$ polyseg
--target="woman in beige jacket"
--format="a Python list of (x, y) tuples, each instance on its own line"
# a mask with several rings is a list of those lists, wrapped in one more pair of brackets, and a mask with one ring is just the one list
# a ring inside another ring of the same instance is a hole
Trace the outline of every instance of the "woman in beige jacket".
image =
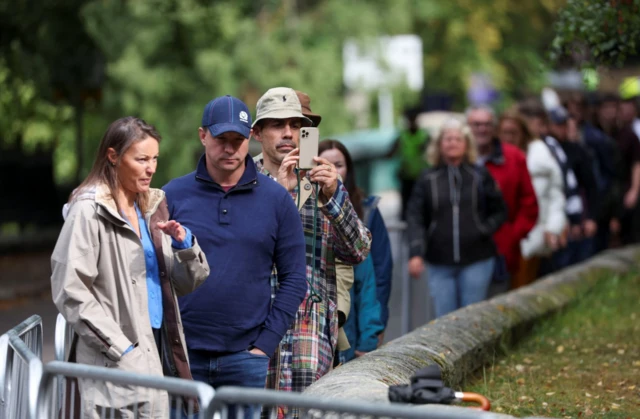
[[(65, 221), (52, 256), (52, 292), (54, 303), (75, 332), (69, 361), (158, 376), (166, 375), (191, 379), (177, 298), (193, 291), (209, 276), (209, 269), (205, 256), (190, 231), (175, 221), (168, 221), (168, 210), (163, 191), (149, 188), (152, 176), (156, 170), (160, 137), (154, 128), (138, 118), (126, 117), (112, 123), (103, 137), (92, 169), (85, 181), (75, 190), (63, 211)], [(170, 415), (167, 393), (114, 385), (79, 381), (80, 400), (73, 410), (82, 412), (82, 417), (124, 417), (165, 418)]]

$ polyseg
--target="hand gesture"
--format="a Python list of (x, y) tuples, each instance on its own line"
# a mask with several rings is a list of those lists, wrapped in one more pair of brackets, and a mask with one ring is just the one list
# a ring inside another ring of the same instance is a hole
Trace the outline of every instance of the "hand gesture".
[(176, 220), (170, 220), (165, 222), (158, 222), (157, 227), (166, 234), (170, 236), (177, 241), (182, 243), (186, 237), (186, 232), (184, 228)]
[(257, 348), (254, 348), (249, 351), (249, 352), (255, 355), (267, 356), (266, 353), (261, 350)]
[[(297, 148), (287, 154), (284, 158), (276, 175), (276, 178), (279, 184), (281, 184), (288, 191), (292, 191), (297, 185), (297, 176), (294, 170), (296, 167), (299, 160), (299, 149)], [(303, 175), (301, 172), (301, 176)]]
[(634, 209), (638, 200), (638, 196), (637, 191), (633, 190), (635, 189), (631, 189), (625, 194), (624, 199), (624, 207), (627, 209)]
[(334, 165), (324, 158), (314, 157), (314, 161), (319, 164), (309, 172), (311, 181), (316, 182), (320, 185), (323, 195), (328, 199), (332, 198), (337, 189), (338, 183), (338, 174)]
[(560, 247), (560, 241), (559, 236), (550, 232), (544, 232), (544, 241), (548, 248), (554, 251), (558, 250)]
[(582, 226), (579, 224), (575, 224), (577, 225), (573, 225), (570, 227), (569, 236), (570, 240), (576, 241), (579, 240), (583, 238), (582, 230)]
[(408, 269), (410, 276), (416, 279), (420, 279), (425, 269), (424, 260), (419, 256), (414, 256), (409, 260), (408, 265)]
[(589, 219), (585, 221), (584, 221), (583, 225), (584, 235), (588, 238), (590, 238), (596, 235), (597, 231), (597, 226), (596, 222), (590, 219)]
[(614, 235), (616, 235), (620, 233), (621, 227), (620, 221), (616, 218), (612, 218), (610, 221), (610, 232)]

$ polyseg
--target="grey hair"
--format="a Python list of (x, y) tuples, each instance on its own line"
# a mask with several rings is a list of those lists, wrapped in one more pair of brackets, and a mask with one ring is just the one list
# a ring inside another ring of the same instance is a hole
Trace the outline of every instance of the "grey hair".
[(476, 105), (473, 105), (468, 107), (465, 111), (465, 119), (468, 121), (470, 114), (474, 111), (480, 110), (485, 111), (491, 114), (492, 120), (494, 126), (497, 125), (497, 116), (494, 110), (491, 106), (484, 104), (480, 104)]
[(477, 153), (475, 140), (468, 125), (455, 118), (452, 118), (443, 123), (439, 130), (437, 137), (429, 143), (427, 150), (427, 161), (433, 166), (437, 166), (443, 161), (440, 152), (440, 146), (443, 138), (446, 131), (451, 130), (458, 130), (462, 135), (466, 144), (465, 160), (469, 163), (474, 164), (477, 158)]

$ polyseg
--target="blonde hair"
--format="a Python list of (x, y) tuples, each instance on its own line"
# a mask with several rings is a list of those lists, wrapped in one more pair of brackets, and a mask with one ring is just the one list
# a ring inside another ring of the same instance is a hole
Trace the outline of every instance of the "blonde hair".
[(476, 162), (477, 154), (475, 140), (468, 126), (457, 119), (449, 119), (441, 127), (436, 138), (432, 141), (430, 143), (427, 149), (427, 160), (432, 166), (436, 166), (442, 163), (442, 159), (440, 151), (440, 146), (443, 138), (446, 131), (451, 130), (458, 130), (462, 135), (465, 141), (466, 149), (464, 157), (464, 161), (472, 164)]

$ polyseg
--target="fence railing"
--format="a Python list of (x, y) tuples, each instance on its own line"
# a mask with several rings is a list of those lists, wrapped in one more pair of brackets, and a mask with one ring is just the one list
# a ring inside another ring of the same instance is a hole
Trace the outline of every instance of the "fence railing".
[[(38, 419), (88, 417), (113, 418), (170, 417), (196, 419), (217, 419), (259, 417), (290, 417), (294, 414), (302, 418), (392, 418), (469, 419), (479, 417), (479, 411), (467, 409), (425, 411), (424, 406), (378, 403), (356, 400), (341, 400), (320, 398), (299, 393), (237, 387), (222, 387), (216, 390), (204, 383), (170, 377), (146, 375), (106, 367), (72, 363), (56, 360), (43, 366), (41, 359), (42, 349), (42, 322), (39, 316), (32, 316), (0, 337), (0, 378), (1, 402), (0, 419)], [(56, 358), (66, 358), (72, 334), (64, 319), (58, 318), (56, 332)], [(493, 418), (492, 414), (483, 413), (483, 418)]]
[[(146, 417), (163, 417), (171, 410), (175, 411), (179, 419), (184, 414), (193, 419), (212, 419), (214, 414), (212, 404), (214, 389), (208, 385), (200, 382), (169, 377), (146, 375), (103, 367), (57, 361), (52, 361), (45, 366), (36, 400), (36, 418), (51, 418), (98, 417), (102, 418), (123, 417), (139, 418)], [(62, 397), (63, 402), (59, 408), (57, 404), (60, 381), (64, 390)]]
[(59, 313), (56, 319), (55, 333), (54, 338), (54, 348), (55, 360), (60, 361), (66, 361), (68, 358), (70, 348), (74, 334), (73, 328), (68, 324), (63, 316)]
[[(55, 360), (60, 361), (67, 361), (69, 358), (69, 353), (74, 333), (73, 328), (67, 323), (65, 318), (60, 313), (57, 315), (56, 322), (54, 340), (54, 352)], [(52, 409), (55, 411), (60, 411), (63, 405), (64, 387), (64, 380), (57, 380), (58, 382), (57, 396), (52, 401)]]
[[(229, 408), (237, 406), (253, 406), (255, 411), (257, 406), (262, 406), (262, 411), (268, 418), (285, 417), (291, 417), (294, 410), (299, 418), (388, 418), (417, 419), (476, 419), (480, 417), (487, 419), (498, 416), (472, 409), (462, 409), (437, 411), (432, 409), (425, 413), (424, 405), (409, 405), (393, 403), (379, 403), (357, 400), (344, 400), (313, 397), (299, 393), (260, 389), (254, 389), (228, 386), (217, 389), (213, 402), (214, 409), (221, 419), (229, 419), (244, 418), (242, 410)], [(230, 410), (235, 413), (229, 415)], [(284, 416), (283, 411), (288, 412)]]
[(391, 222), (386, 224), (387, 229), (392, 246), (395, 250), (394, 261), (394, 276), (400, 278), (401, 290), (401, 335), (408, 334), (411, 330), (411, 315), (412, 311), (411, 302), (411, 281), (408, 270), (408, 247), (406, 231), (407, 229), (407, 223), (402, 221)]
[(11, 419), (35, 417), (35, 403), (43, 370), (42, 357), (42, 348), (43, 340), (42, 321), (39, 315), (33, 315), (1, 336), (0, 337), (0, 419)]

